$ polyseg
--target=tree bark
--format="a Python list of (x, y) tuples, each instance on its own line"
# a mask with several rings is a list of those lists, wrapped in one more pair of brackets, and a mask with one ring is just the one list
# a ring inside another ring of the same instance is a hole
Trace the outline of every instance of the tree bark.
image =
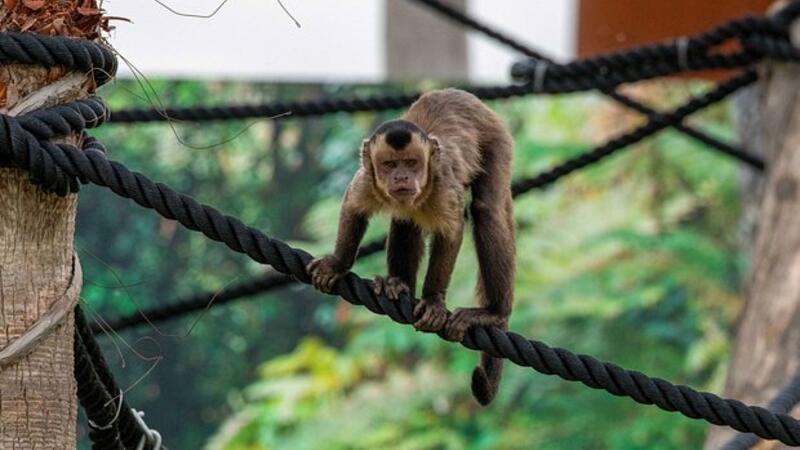
[[(441, 80), (460, 81), (467, 79), (468, 69), (466, 33), (463, 28), (453, 24), (441, 17), (435, 12), (412, 2), (391, 0), (385, 2), (386, 38), (385, 47), (387, 78), (392, 81), (414, 81), (426, 78), (433, 78)], [(466, 9), (466, 0), (447, 0), (450, 5), (462, 11)]]
[[(759, 114), (749, 114), (751, 121), (742, 128), (755, 130), (754, 139), (768, 163), (769, 169), (763, 182), (761, 203), (755, 227), (755, 244), (752, 251), (751, 273), (747, 288), (745, 308), (741, 316), (724, 394), (751, 404), (766, 405), (793, 377), (800, 369), (800, 248), (800, 125), (800, 68), (796, 65), (771, 63), (762, 65), (760, 80), (755, 92), (755, 102), (743, 103)], [(706, 442), (706, 449), (717, 449), (734, 435), (732, 430), (712, 426)], [(800, 47), (800, 28), (796, 23), (792, 28), (792, 42)], [(773, 442), (763, 442), (759, 449), (787, 448)]]
[[(65, 295), (77, 297), (82, 280), (73, 251), (73, 243), (77, 197), (73, 195), (61, 198), (29, 183), (28, 174), (19, 169), (1, 168), (0, 173), (0, 349), (4, 349), (25, 333)], [(77, 409), (75, 381), (73, 375), (73, 317), (71, 311), (49, 336), (40, 341), (27, 355), (0, 368), (0, 449), (75, 449)], [(64, 69), (49, 69), (14, 64), (0, 66), (0, 113), (16, 115), (41, 107), (82, 98), (94, 90), (94, 84), (86, 74), (67, 73)], [(52, 35), (95, 36), (102, 24), (100, 18), (92, 19), (77, 11), (79, 7), (96, 8), (96, 1), (68, 0), (51, 0), (36, 9), (28, 9), (23, 2), (2, 2), (0, 8), (0, 31), (18, 31), (20, 25), (26, 25), (28, 30)], [(63, 140), (74, 144), (79, 141), (76, 135)]]

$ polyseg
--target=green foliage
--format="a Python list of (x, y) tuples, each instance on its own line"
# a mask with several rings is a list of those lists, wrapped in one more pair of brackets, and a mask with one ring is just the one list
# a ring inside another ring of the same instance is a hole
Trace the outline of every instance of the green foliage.
[[(469, 380), (477, 354), (299, 286), (211, 310), (206, 315), (124, 335), (141, 352), (166, 358), (137, 384), (150, 365), (122, 347), (129, 364), (116, 368), (130, 404), (147, 411), (149, 423), (162, 431), (171, 447), (240, 450), (291, 449), (663, 449), (700, 447), (705, 424), (508, 364), (497, 401), (487, 409), (478, 408), (469, 393)], [(512, 329), (528, 336), (701, 389), (720, 389), (733, 319), (741, 306), (737, 222), (740, 214), (736, 163), (668, 130), (544, 191), (522, 196), (516, 204), (518, 231), (518, 272)], [(258, 121), (244, 130), (242, 123), (122, 127), (110, 125), (97, 133), (115, 158), (317, 255), (332, 250), (341, 194), (357, 164), (359, 141), (390, 114), (344, 114), (309, 120)], [(87, 188), (81, 195), (78, 238), (87, 279), (83, 296), (92, 309), (110, 316), (169, 301), (200, 289), (217, 289), (265, 270), (216, 244), (99, 191)], [(519, 99), (492, 104), (511, 126), (516, 139), (515, 177), (530, 176), (582, 151), (608, 135), (606, 123), (640, 123), (636, 116), (623, 116), (596, 95)], [(164, 104), (226, 103), (377, 92), (384, 87), (345, 87), (174, 82), (155, 83)], [(466, 239), (447, 298), (451, 307), (472, 305), (476, 266), (474, 248)], [(692, 123), (728, 140), (733, 137), (725, 105), (693, 117)], [(120, 83), (106, 93), (113, 108), (131, 106), (132, 83)], [(368, 277), (386, 271), (382, 255), (360, 260), (354, 271)], [(664, 106), (684, 99), (686, 90), (663, 87), (650, 96)], [(385, 233), (387, 221), (379, 218), (370, 227), (368, 239)], [(198, 150), (179, 144), (177, 136), (196, 147), (236, 138), (211, 149)], [(104, 348), (113, 362), (116, 349)]]

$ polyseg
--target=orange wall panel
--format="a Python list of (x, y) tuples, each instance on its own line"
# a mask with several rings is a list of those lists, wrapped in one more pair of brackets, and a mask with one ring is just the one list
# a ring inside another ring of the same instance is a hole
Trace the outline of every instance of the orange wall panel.
[[(675, 37), (700, 33), (729, 20), (748, 14), (763, 15), (773, 0), (641, 0), (581, 0), (578, 5), (578, 57), (585, 57), (646, 44), (665, 41)], [(692, 76), (713, 79), (718, 79), (727, 75), (726, 71), (706, 72), (692, 74)]]
[(673, 37), (701, 32), (727, 20), (749, 13), (759, 15), (764, 13), (773, 0), (592, 0), (580, 0), (578, 10), (578, 56), (584, 57), (654, 42), (660, 42)]

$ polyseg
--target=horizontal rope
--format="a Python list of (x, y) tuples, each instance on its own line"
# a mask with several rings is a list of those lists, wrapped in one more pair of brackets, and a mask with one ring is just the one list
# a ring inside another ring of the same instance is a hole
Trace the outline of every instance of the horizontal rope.
[[(306, 101), (288, 102), (276, 102), (257, 105), (234, 105), (210, 107), (197, 106), (189, 107), (175, 107), (163, 109), (139, 108), (113, 111), (109, 120), (109, 124), (135, 123), (165, 121), (188, 121), (195, 122), (240, 119), (265, 118), (286, 115), (290, 117), (311, 117), (335, 113), (376, 112), (400, 109), (409, 106), (421, 95), (423, 91), (417, 91), (412, 93), (348, 98), (329, 98)], [(498, 100), (539, 93), (558, 94), (580, 92), (603, 88), (612, 88), (625, 81), (621, 78), (609, 78), (599, 79), (595, 76), (566, 81), (551, 79), (538, 89), (530, 83), (506, 86), (460, 86), (461, 89), (471, 92), (483, 100)], [(751, 59), (742, 59), (734, 64), (723, 64), (727, 68), (743, 67), (751, 63)], [(708, 68), (719, 68), (720, 64), (714, 62), (725, 58), (713, 58), (708, 64)], [(663, 70), (664, 75), (677, 72), (675, 71)]]
[[(704, 33), (683, 37), (678, 40), (656, 44), (651, 44), (583, 59), (567, 64), (547, 64), (547, 76), (559, 79), (572, 79), (584, 77), (600, 77), (603, 81), (618, 84), (690, 71), (713, 69), (728, 69), (750, 65), (764, 57), (794, 61), (800, 60), (800, 53), (791, 46), (787, 31), (769, 18), (749, 16), (733, 20)], [(534, 59), (513, 64), (511, 72), (513, 76), (526, 80), (535, 78), (540, 59)], [(732, 39), (738, 39), (743, 50), (726, 53), (716, 53), (716, 47)], [(757, 45), (758, 42), (768, 42), (770, 45)]]
[[(650, 123), (585, 152), (533, 177), (519, 180), (512, 185), (512, 193), (515, 197), (535, 189), (544, 188), (575, 171), (597, 162), (622, 149), (630, 146), (668, 127), (678, 125), (687, 116), (698, 110), (706, 107), (756, 79), (754, 72), (750, 72), (721, 85), (716, 89), (691, 101), (682, 107), (664, 115), (659, 115), (658, 122)], [(119, 331), (147, 323), (149, 321), (154, 323), (179, 317), (189, 313), (224, 304), (246, 297), (271, 291), (284, 287), (294, 281), (289, 277), (273, 274), (260, 276), (216, 292), (202, 292), (188, 297), (113, 320), (109, 324), (111, 329)], [(358, 258), (368, 256), (384, 249), (386, 235), (362, 247), (358, 253)]]
[[(680, 386), (583, 355), (578, 355), (563, 349), (553, 348), (541, 342), (527, 339), (513, 332), (505, 332), (495, 327), (473, 327), (462, 342), (465, 347), (508, 359), (519, 365), (532, 368), (542, 373), (556, 375), (569, 381), (579, 381), (592, 388), (603, 389), (614, 395), (626, 396), (642, 404), (653, 404), (667, 411), (678, 411), (690, 418), (701, 418), (713, 424), (730, 426), (736, 430), (751, 432), (768, 439), (778, 439), (789, 445), (800, 445), (800, 424), (790, 416), (773, 413), (763, 408), (746, 405), (736, 400), (722, 399), (714, 394), (699, 392), (686, 386)], [(68, 145), (29, 147), (32, 153), (49, 152), (46, 161), (55, 163), (68, 175), (83, 178), (96, 185), (107, 187), (121, 197), (132, 199), (141, 206), (155, 210), (164, 218), (177, 221), (190, 230), (201, 232), (210, 239), (225, 243), (230, 249), (247, 255), (256, 262), (270, 265), (278, 271), (308, 284), (310, 279), (304, 268), (313, 257), (303, 250), (294, 248), (242, 223), (239, 219), (224, 214), (187, 196), (180, 194), (163, 184), (155, 183), (142, 174), (131, 171), (119, 162), (108, 160), (103, 152), (91, 149), (83, 151)], [(405, 296), (396, 302), (375, 294), (371, 282), (349, 272), (337, 282), (335, 292), (350, 303), (367, 307), (372, 312), (388, 316), (399, 323), (410, 324), (414, 322), (413, 309), (418, 300)], [(753, 71), (739, 77), (738, 84), (755, 78)], [(669, 121), (665, 118), (659, 126), (668, 126)], [(736, 83), (728, 82), (726, 86), (731, 87)], [(9, 152), (6, 148), (0, 147), (0, 151)], [(691, 113), (690, 107), (682, 112)]]
[(91, 75), (98, 86), (105, 84), (115, 75), (117, 67), (117, 60), (111, 49), (101, 44), (89, 40), (59, 36), (50, 36), (27, 32), (0, 32), (0, 64), (30, 64), (50, 68), (61, 66), (71, 70), (85, 72)]

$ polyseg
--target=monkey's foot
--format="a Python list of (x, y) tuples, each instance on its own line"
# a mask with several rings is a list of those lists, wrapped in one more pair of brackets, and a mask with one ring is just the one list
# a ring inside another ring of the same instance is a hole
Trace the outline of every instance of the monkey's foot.
[(484, 308), (458, 308), (450, 317), (446, 324), (443, 335), (445, 339), (457, 342), (462, 341), (469, 328), (475, 326), (504, 326), (508, 318), (491, 312)]
[(413, 312), (414, 316), (417, 320), (414, 324), (415, 329), (420, 331), (437, 332), (441, 330), (447, 321), (448, 315), (443, 295), (437, 295), (430, 299), (422, 299), (415, 307)]
[(378, 295), (385, 294), (390, 300), (398, 300), (402, 294), (410, 294), (410, 287), (398, 277), (387, 277), (375, 276), (373, 281), (374, 287), (374, 292)]
[(340, 267), (338, 259), (333, 256), (324, 256), (326, 257), (317, 258), (311, 261), (306, 268), (311, 280), (313, 286), (320, 291), (327, 293), (332, 293), (337, 281), (344, 273)]

